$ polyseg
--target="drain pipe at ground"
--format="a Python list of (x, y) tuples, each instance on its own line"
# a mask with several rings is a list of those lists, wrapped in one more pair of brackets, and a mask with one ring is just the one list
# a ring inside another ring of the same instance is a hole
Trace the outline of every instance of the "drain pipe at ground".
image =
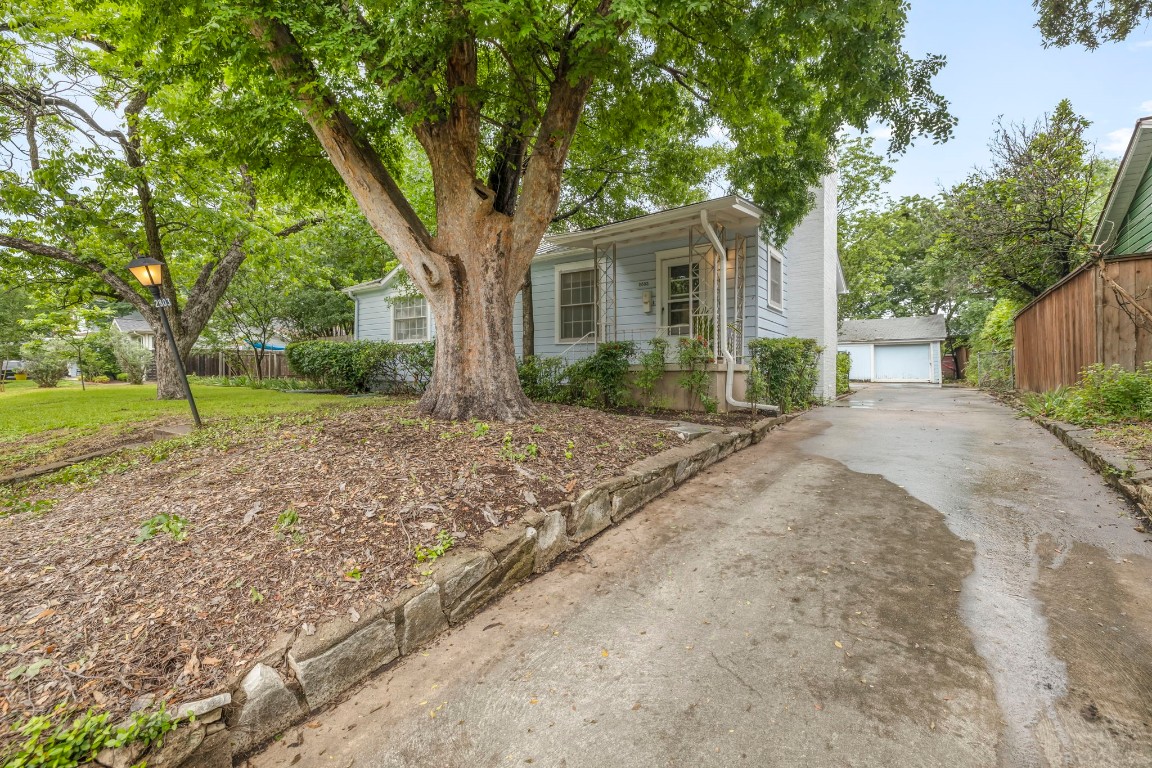
[(718, 319), (720, 320), (720, 333), (721, 351), (726, 363), (725, 392), (725, 402), (732, 407), (756, 410), (760, 409), (778, 416), (781, 410), (776, 406), (765, 404), (753, 404), (735, 399), (733, 394), (735, 358), (729, 349), (726, 324), (727, 316), (727, 251), (709, 222), (706, 208), (700, 213), (702, 227), (717, 253), (716, 266), (719, 272), (720, 288)]

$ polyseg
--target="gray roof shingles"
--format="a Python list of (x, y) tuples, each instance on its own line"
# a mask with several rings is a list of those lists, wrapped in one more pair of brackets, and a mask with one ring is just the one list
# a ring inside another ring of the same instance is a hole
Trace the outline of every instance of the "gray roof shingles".
[(138, 311), (125, 316), (113, 319), (113, 323), (121, 332), (147, 335), (151, 335), (153, 332), (149, 325)]
[(906, 317), (865, 320), (846, 320), (842, 322), (838, 338), (839, 342), (908, 341), (913, 340), (942, 340), (946, 338), (945, 316), (941, 315)]

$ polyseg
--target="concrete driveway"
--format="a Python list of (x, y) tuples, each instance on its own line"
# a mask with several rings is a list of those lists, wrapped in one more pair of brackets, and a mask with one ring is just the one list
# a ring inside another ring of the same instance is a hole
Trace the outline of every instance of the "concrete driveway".
[(566, 766), (572, 768), (675, 766), (1004, 766), (1150, 766), (1152, 757), (1152, 547), (1123, 500), (1046, 432), (979, 393), (956, 389), (870, 386), (845, 401), (806, 415), (659, 500), (567, 561), (384, 675), (252, 759), (251, 766)]

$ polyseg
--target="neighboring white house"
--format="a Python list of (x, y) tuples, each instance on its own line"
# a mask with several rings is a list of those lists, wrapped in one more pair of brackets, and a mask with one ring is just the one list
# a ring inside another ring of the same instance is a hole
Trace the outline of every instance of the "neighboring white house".
[(139, 312), (135, 311), (125, 316), (113, 319), (112, 324), (120, 331), (128, 335), (142, 347), (150, 350), (154, 349), (154, 333), (150, 326)]
[[(618, 340), (643, 344), (657, 335), (674, 339), (695, 334), (706, 338), (714, 353), (712, 392), (723, 410), (743, 397), (748, 342), (756, 338), (794, 336), (813, 338), (828, 349), (835, 343), (837, 298), (845, 289), (836, 249), (836, 179), (830, 175), (815, 192), (816, 205), (780, 250), (767, 243), (761, 228), (763, 212), (748, 201), (732, 195), (580, 231), (547, 236), (532, 265), (535, 354), (576, 360), (592, 353), (598, 342)], [(419, 295), (405, 295), (398, 269), (383, 278), (346, 289), (355, 302), (355, 339), (422, 342), (435, 336), (435, 326), (427, 304)], [(835, 393), (835, 356), (823, 355), (817, 395), (831, 399)], [(513, 315), (517, 349), (521, 349), (521, 307), (518, 295)], [(730, 379), (733, 394), (726, 404), (725, 388)]]
[(851, 360), (850, 379), (856, 381), (941, 383), (941, 346), (947, 334), (944, 315), (843, 321), (840, 329), (838, 349), (849, 353)]

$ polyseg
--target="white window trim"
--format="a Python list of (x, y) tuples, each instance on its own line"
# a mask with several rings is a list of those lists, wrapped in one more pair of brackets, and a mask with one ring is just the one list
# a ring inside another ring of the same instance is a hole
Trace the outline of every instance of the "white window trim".
[[(783, 299), (784, 295), (783, 280), (784, 275), (783, 272), (784, 262), (783, 255), (774, 248), (768, 247), (768, 269), (766, 285), (766, 292), (767, 306), (772, 309), (783, 312)], [(773, 302), (772, 297), (772, 262), (774, 261), (779, 264), (780, 270), (780, 303)]]
[[(391, 322), (390, 336), (395, 343), (409, 344), (424, 343), (428, 341), (432, 338), (432, 321), (430, 308), (426, 299), (422, 296), (392, 295), (389, 302), (390, 306)], [(425, 334), (423, 338), (399, 340), (397, 336), (396, 314), (397, 300), (413, 299), (418, 298), (424, 301), (425, 305)]]
[[(578, 339), (561, 337), (561, 275), (565, 273), (595, 270), (595, 260), (585, 260), (583, 261), (557, 264), (554, 269), (554, 335), (556, 344), (572, 344), (577, 343), (596, 344), (595, 334), (592, 339), (587, 339), (582, 342)], [(598, 295), (594, 294), (594, 306), (598, 305)], [(597, 331), (596, 322), (594, 318), (593, 330)], [(598, 281), (594, 273), (594, 284)]]
[[(683, 248), (674, 250), (659, 252), (661, 254), (657, 261), (657, 289), (656, 293), (660, 327), (662, 336), (667, 334), (670, 327), (667, 305), (669, 290), (667, 275), (669, 267), (690, 264), (689, 249)], [(703, 282), (703, 275), (700, 280)]]

